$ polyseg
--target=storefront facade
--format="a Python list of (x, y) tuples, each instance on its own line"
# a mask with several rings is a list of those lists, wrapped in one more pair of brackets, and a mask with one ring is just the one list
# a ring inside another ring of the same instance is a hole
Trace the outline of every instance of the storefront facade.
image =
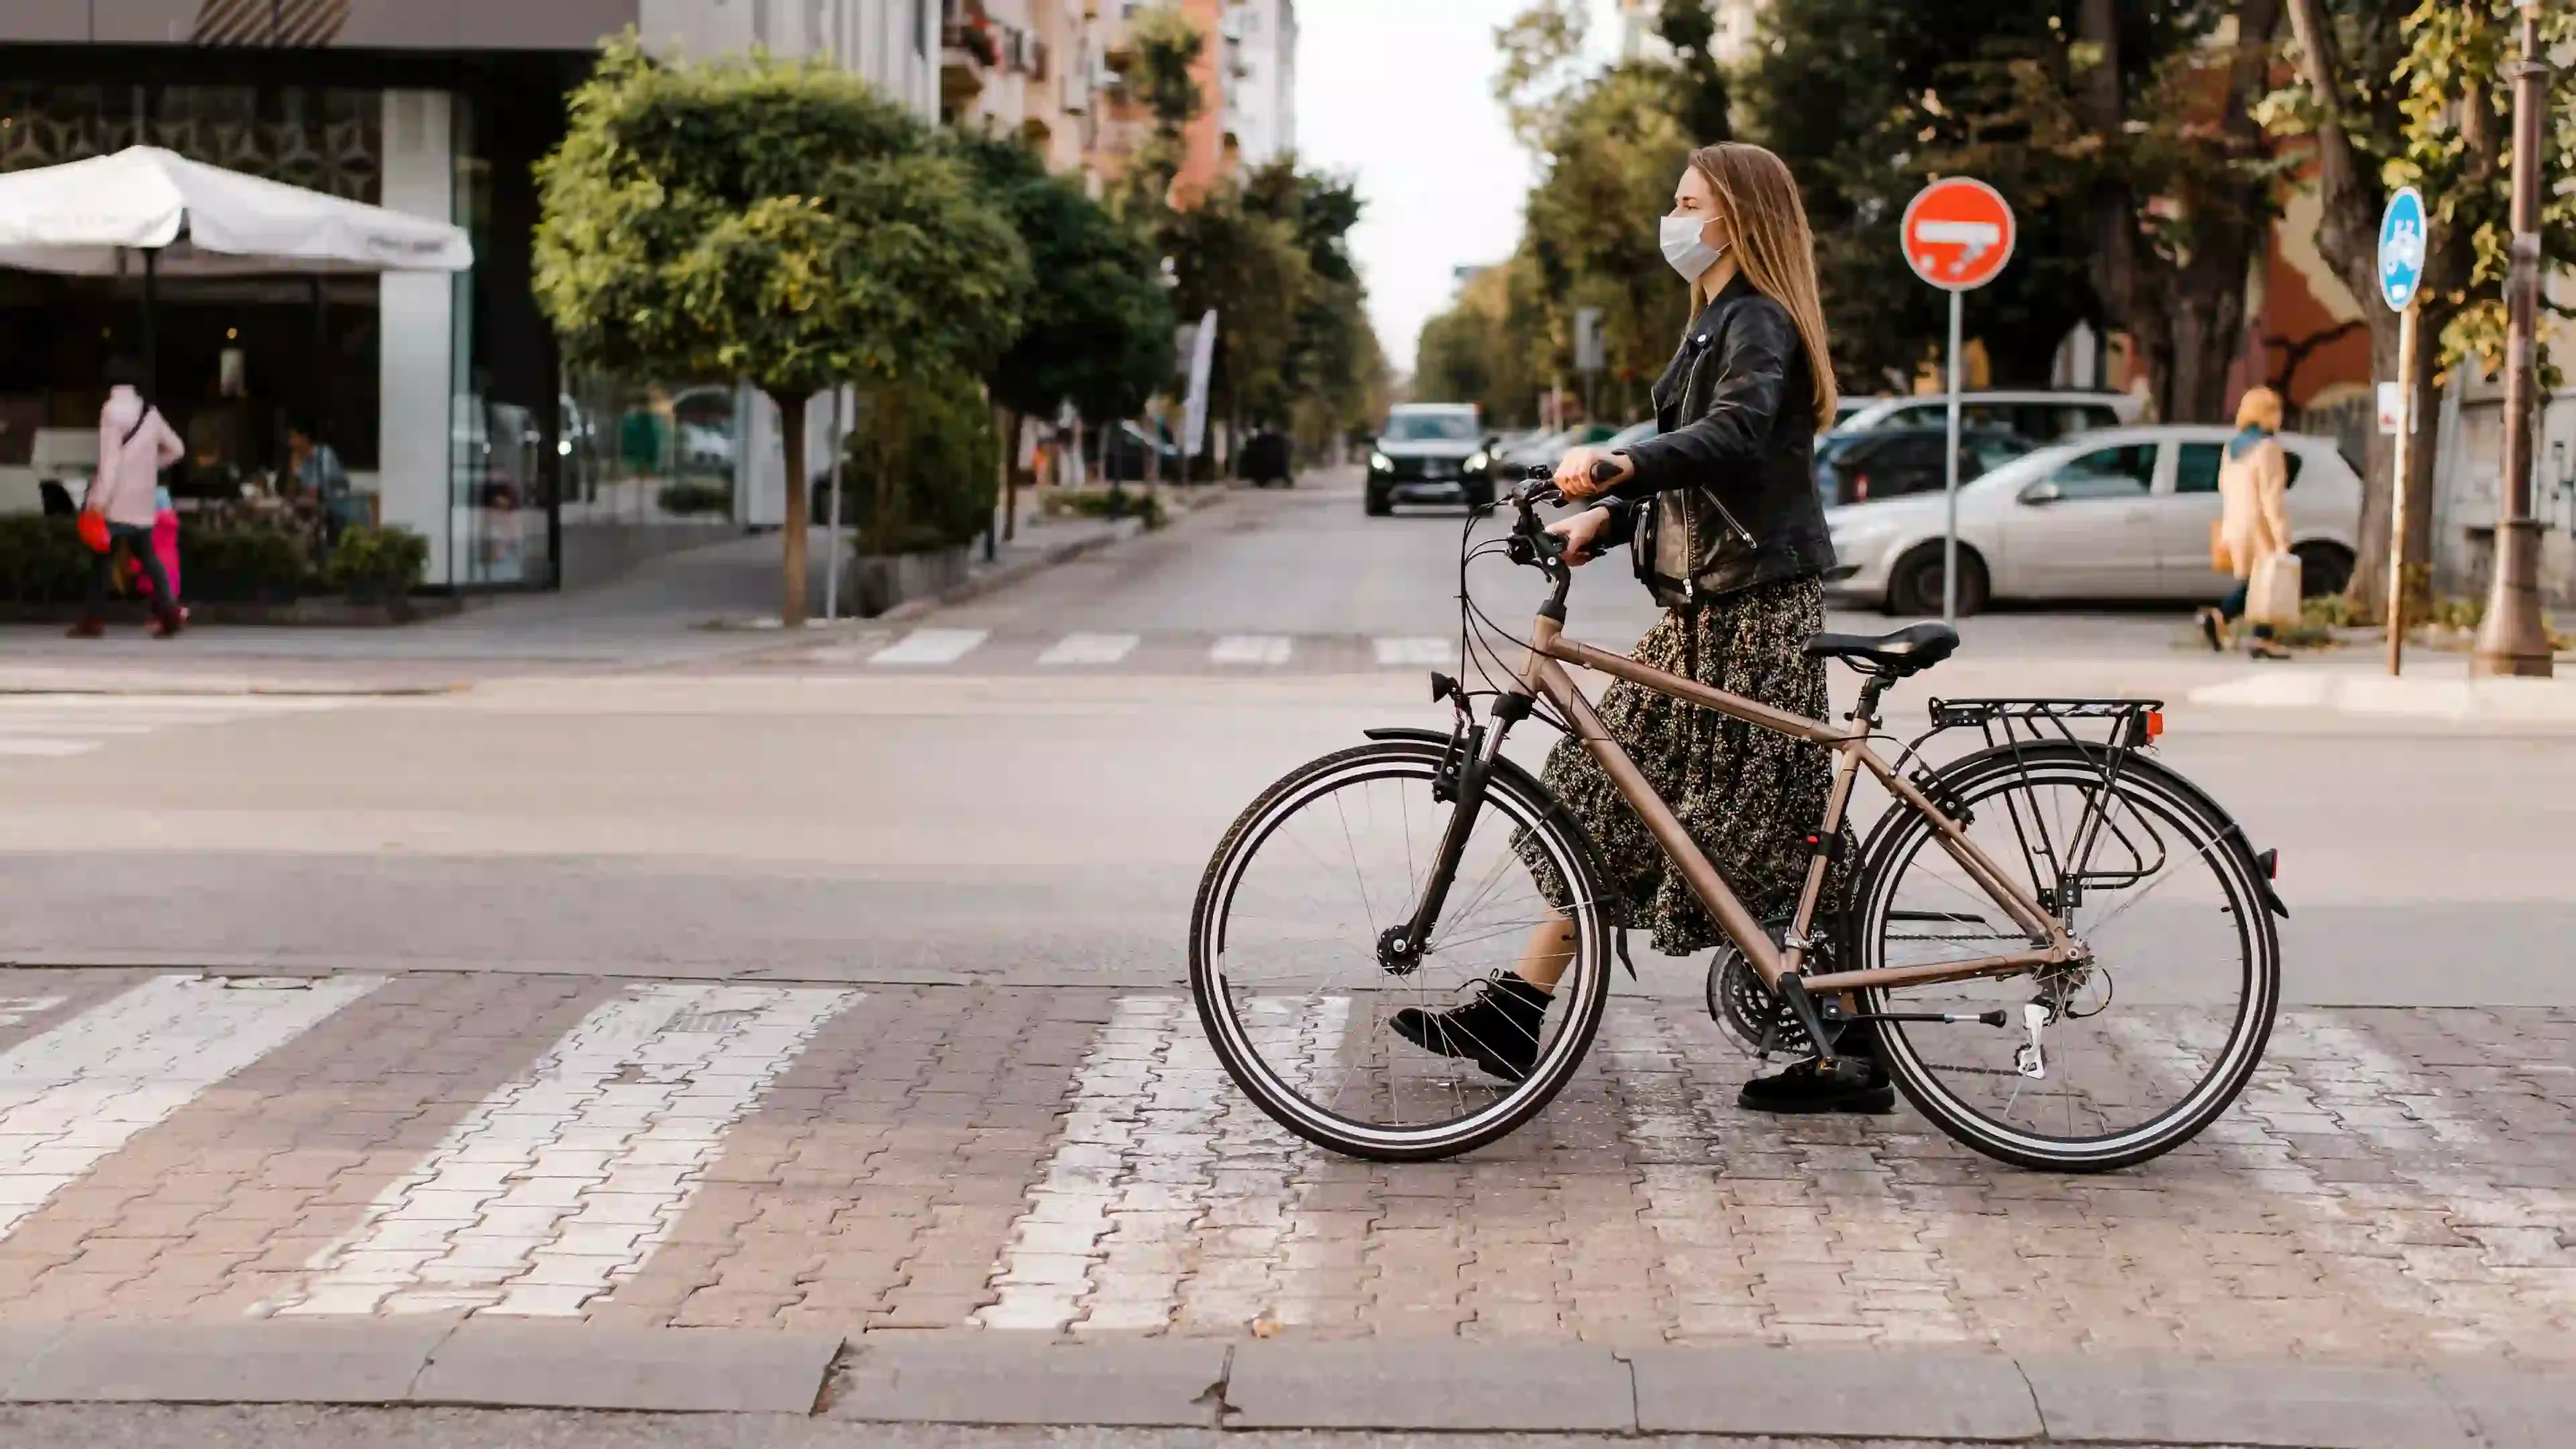
[[(602, 38), (636, 26), (654, 47), (707, 56), (750, 47), (840, 57), (923, 111), (936, 106), (929, 0), (232, 0), (53, 0), (0, 8), (0, 171), (51, 165), (147, 143), (228, 168), (456, 224), (470, 233), (477, 261), (467, 274), (196, 279), (156, 286), (148, 346), (157, 399), (190, 446), (173, 490), (216, 497), (274, 486), (290, 424), (320, 432), (381, 520), (428, 539), (430, 586), (469, 590), (557, 586), (586, 531), (650, 528), (688, 517), (754, 523), (766, 480), (758, 417), (730, 381), (568, 377), (531, 291), (531, 233), (538, 214), (532, 166), (561, 138), (564, 94), (580, 80)], [(80, 280), (0, 270), (0, 509), (36, 507), (43, 478), (94, 426), (109, 358), (145, 355), (142, 278)]]

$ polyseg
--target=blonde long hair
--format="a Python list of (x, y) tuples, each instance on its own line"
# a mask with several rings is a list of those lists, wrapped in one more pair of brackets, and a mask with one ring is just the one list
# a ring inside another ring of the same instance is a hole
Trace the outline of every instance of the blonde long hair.
[[(1729, 225), (1737, 268), (1752, 286), (1787, 310), (1802, 340), (1810, 369), (1817, 430), (1830, 429), (1836, 417), (1838, 389), (1828, 351), (1811, 231), (1797, 185), (1785, 164), (1771, 151), (1750, 143), (1726, 142), (1701, 148), (1689, 162), (1708, 182)], [(1691, 285), (1694, 317), (1710, 300), (1703, 281)]]

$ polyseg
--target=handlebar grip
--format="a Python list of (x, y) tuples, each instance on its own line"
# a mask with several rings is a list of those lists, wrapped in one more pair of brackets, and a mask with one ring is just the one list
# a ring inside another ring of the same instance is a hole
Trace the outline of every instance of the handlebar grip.
[(1609, 484), (1615, 482), (1620, 476), (1619, 464), (1605, 459), (1595, 463), (1590, 471), (1591, 480), (1599, 484)]

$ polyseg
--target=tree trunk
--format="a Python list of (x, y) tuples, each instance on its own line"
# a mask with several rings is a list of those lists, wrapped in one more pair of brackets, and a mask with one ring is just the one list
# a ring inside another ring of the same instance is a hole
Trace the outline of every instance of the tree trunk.
[(1003, 473), (1003, 537), (1005, 541), (1015, 540), (1018, 483), (1021, 475), (1017, 463), (1017, 441), (1026, 425), (1022, 414), (1006, 410), (1000, 415), (1007, 429)]
[(785, 460), (785, 509), (783, 529), (782, 625), (789, 630), (801, 630), (807, 618), (808, 522), (806, 414), (809, 398), (793, 392), (775, 397), (780, 411)]
[[(2411, 573), (2422, 570), (2409, 584), (2407, 609), (2410, 615), (2422, 606), (2428, 591), (2433, 535), (2432, 504), (2438, 437), (2431, 424), (2437, 392), (2432, 380), (2439, 347), (2438, 334), (2448, 318), (2427, 308), (2419, 317), (2415, 375), (2417, 382), (2416, 405), (2424, 415), (2417, 419), (2406, 480), (2407, 554)], [(2348, 607), (2368, 622), (2385, 623), (2394, 490), (2391, 485), (2396, 439), (2373, 429), (2368, 441), (2362, 512), (2357, 535), (2360, 552), (2346, 598)], [(2374, 377), (2394, 381), (2399, 375), (2400, 316), (2376, 304), (2375, 296), (2368, 308)]]

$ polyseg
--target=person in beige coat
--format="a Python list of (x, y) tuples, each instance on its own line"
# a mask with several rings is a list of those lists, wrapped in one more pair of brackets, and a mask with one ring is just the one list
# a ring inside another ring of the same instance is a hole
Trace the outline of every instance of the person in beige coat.
[[(2245, 394), (2236, 413), (2240, 431), (2229, 443), (2217, 478), (2223, 511), (2213, 541), (2213, 557), (2237, 579), (2236, 587), (2216, 609), (2202, 608), (2197, 620), (2213, 651), (2226, 650), (2235, 622), (2245, 614), (2253, 574), (2259, 561), (2289, 549), (2291, 536), (2286, 510), (2289, 464), (2277, 436), (2284, 420), (2284, 403), (2279, 393), (2268, 387), (2255, 387)], [(2270, 624), (2255, 624), (2249, 651), (2262, 658), (2286, 658), (2288, 653), (2273, 642)]]

